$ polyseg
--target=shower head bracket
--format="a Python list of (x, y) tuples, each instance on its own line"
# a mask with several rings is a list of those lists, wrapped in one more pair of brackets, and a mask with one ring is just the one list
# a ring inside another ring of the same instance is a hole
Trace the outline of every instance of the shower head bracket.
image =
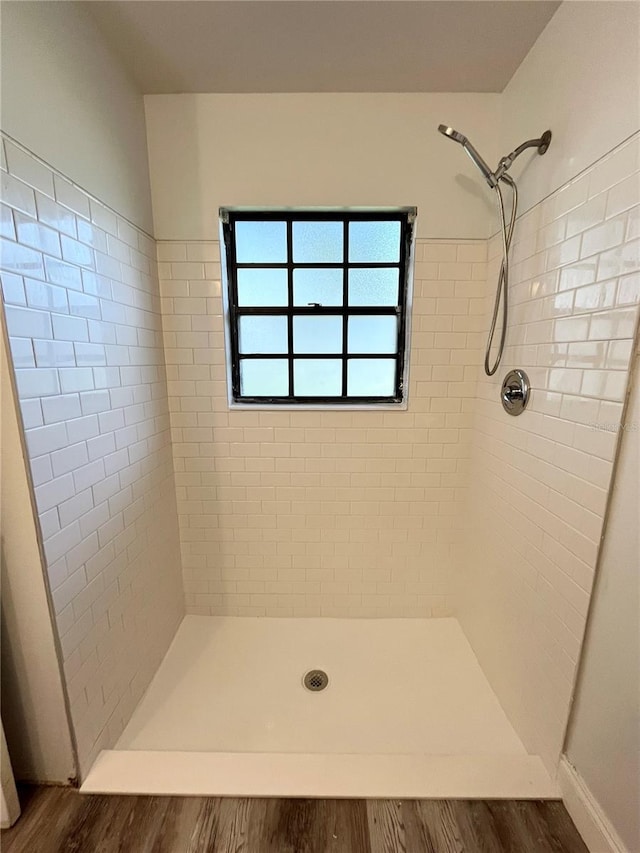
[(538, 147), (538, 152), (540, 155), (544, 155), (548, 149), (551, 141), (552, 135), (551, 130), (546, 130), (540, 139), (540, 143)]
[(504, 180), (504, 176), (518, 156), (528, 149), (536, 148), (539, 155), (545, 154), (551, 142), (552, 134), (548, 128), (541, 137), (527, 140), (507, 155), (501, 158), (495, 171), (491, 169), (471, 143), (468, 138), (451, 127), (442, 124), (438, 126), (438, 131), (446, 137), (460, 144), (482, 174), (490, 188), (495, 189), (500, 180)]
[(545, 154), (549, 147), (552, 136), (551, 130), (546, 130), (540, 138), (527, 140), (515, 149), (508, 155), (502, 157), (494, 173), (494, 177), (496, 181), (502, 180), (512, 165), (516, 158), (526, 150), (534, 147), (540, 155)]

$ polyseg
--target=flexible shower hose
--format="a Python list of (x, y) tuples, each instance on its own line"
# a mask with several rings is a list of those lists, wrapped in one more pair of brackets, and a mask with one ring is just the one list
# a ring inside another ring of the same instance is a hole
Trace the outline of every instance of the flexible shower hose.
[[(494, 375), (500, 363), (504, 349), (506, 336), (508, 315), (508, 298), (509, 264), (508, 256), (511, 244), (517, 211), (518, 193), (516, 183), (507, 175), (503, 175), (496, 184), (495, 189), (497, 194), (498, 206), (502, 231), (503, 257), (499, 274), (491, 324), (487, 342), (484, 364), (485, 373), (489, 376)], [(498, 351), (494, 363), (490, 366), (490, 357), (499, 311), (501, 294), (502, 296), (502, 326)], [(503, 195), (500, 186), (500, 181), (510, 185), (512, 192), (512, 208), (508, 229), (506, 224)]]

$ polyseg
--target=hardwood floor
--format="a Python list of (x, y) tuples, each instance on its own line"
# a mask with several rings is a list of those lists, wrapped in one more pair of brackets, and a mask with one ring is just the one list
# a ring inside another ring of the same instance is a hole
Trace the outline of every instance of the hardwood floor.
[(13, 828), (2, 832), (2, 853), (193, 853), (348, 853), (543, 853), (589, 853), (560, 801), (411, 801), (183, 798), (169, 797), (83, 796), (73, 789), (39, 787), (22, 789), (23, 816)]

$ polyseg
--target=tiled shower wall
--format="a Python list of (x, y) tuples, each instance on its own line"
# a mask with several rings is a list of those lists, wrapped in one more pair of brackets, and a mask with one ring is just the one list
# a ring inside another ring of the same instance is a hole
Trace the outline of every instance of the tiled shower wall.
[[(154, 241), (7, 140), (8, 170), (3, 158), (2, 283), (12, 351), (82, 767), (86, 767), (100, 748), (112, 745), (160, 661), (183, 611), (175, 491), (188, 612), (249, 615), (433, 616), (457, 612), (484, 668), (529, 748), (552, 763), (559, 752), (586, 615), (626, 385), (639, 299), (637, 137), (520, 218), (514, 239), (508, 350), (495, 380), (480, 375), (487, 309), (499, 263), (499, 242), (491, 240), (488, 285), (485, 241), (417, 241), (407, 411), (235, 411), (228, 409), (218, 243), (166, 242), (158, 244), (161, 302), (158, 297)], [(512, 365), (526, 368), (535, 387), (531, 407), (521, 419), (509, 418), (498, 405), (498, 381)], [(473, 524), (460, 585), (455, 571), (468, 519)], [(173, 475), (169, 437), (169, 410), (173, 443)]]
[(203, 614), (293, 616), (441, 616), (453, 612), (453, 567), (460, 536), (460, 505), (466, 486), (473, 408), (481, 347), (485, 285), (486, 241), (417, 241), (410, 358), (409, 410), (318, 411), (228, 410), (219, 248), (216, 242), (159, 242), (158, 249), (165, 347), (187, 612)]
[(112, 746), (157, 668), (183, 614), (178, 531), (154, 241), (11, 141), (3, 140), (1, 276), (6, 318), (29, 459), (81, 768), (86, 770), (100, 749)]
[[(471, 528), (457, 600), (459, 617), (484, 670), (530, 752), (539, 753), (553, 768), (560, 752), (584, 629), (622, 416), (640, 301), (640, 182), (637, 135), (527, 213), (517, 222), (512, 253), (508, 342), (503, 363), (494, 378), (480, 377), (467, 510)], [(499, 403), (500, 384), (507, 371), (516, 366), (527, 370), (533, 389), (531, 405), (521, 417), (508, 417)], [(492, 300), (501, 254), (500, 240), (494, 238), (489, 247), (488, 300)]]

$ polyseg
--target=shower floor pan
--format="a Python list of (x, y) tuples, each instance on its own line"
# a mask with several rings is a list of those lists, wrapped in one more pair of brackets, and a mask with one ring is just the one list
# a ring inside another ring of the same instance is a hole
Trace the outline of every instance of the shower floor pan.
[[(456, 619), (295, 619), (186, 616), (166, 656), (114, 750), (102, 751), (81, 788), (82, 792), (227, 796), (535, 798), (557, 798), (558, 792), (538, 756), (529, 755), (507, 719)], [(324, 670), (329, 683), (323, 690), (309, 691), (302, 682), (309, 670)]]

